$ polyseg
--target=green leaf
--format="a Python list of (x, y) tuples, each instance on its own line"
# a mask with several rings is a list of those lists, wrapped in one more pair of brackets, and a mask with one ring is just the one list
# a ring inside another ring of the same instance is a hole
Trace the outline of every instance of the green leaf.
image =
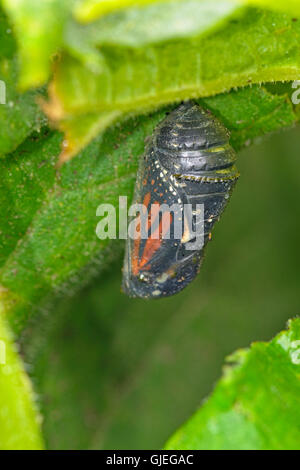
[(7, 153), (12, 151), (34, 130), (38, 131), (47, 121), (40, 108), (37, 103), (38, 96), (41, 95), (42, 90), (36, 91), (28, 91), (24, 93), (19, 93), (16, 88), (18, 77), (18, 71), (15, 41), (12, 34), (12, 29), (2, 11), (0, 9), (0, 79), (5, 89), (5, 103), (0, 103), (0, 157)]
[[(69, 22), (65, 37), (65, 52), (56, 66), (54, 79), (49, 90), (51, 98), (45, 109), (48, 114), (66, 134), (66, 139), (62, 159), (67, 160), (93, 136), (109, 123), (128, 113), (138, 114), (165, 104), (193, 97), (211, 96), (238, 86), (275, 80), (279, 81), (297, 79), (300, 73), (299, 37), (300, 33), (300, 23), (293, 21), (290, 16), (274, 12), (239, 7), (231, 2), (220, 2), (217, 9), (211, 2), (194, 0), (183, 2), (175, 1), (128, 9), (108, 15), (91, 24), (81, 26)], [(94, 115), (93, 128), (82, 129), (82, 139), (75, 142), (73, 126), (76, 116)]]
[(289, 323), (289, 330), (281, 333), (268, 343), (254, 343), (249, 350), (240, 350), (228, 357), (227, 361), (229, 365), (224, 368), (224, 375), (217, 385), (212, 395), (202, 407), (167, 443), (166, 449), (221, 449), (294, 450), (300, 447), (300, 318)]
[[(30, 314), (56, 294), (72, 290), (89, 278), (96, 264), (98, 271), (107, 265), (118, 245), (118, 241), (98, 240), (95, 233), (97, 223), (96, 210), (101, 202), (111, 203), (117, 208), (120, 194), (131, 198), (139, 159), (143, 152), (145, 138), (151, 135), (154, 128), (165, 115), (166, 108), (154, 114), (129, 120), (120, 127), (112, 128), (91, 144), (69, 165), (56, 172), (55, 166), (61, 143), (61, 135), (46, 129), (40, 134), (33, 135), (12, 154), (0, 163), (1, 174), (0, 199), (2, 217), (0, 221), (0, 283), (6, 290), (0, 294), (0, 299), (13, 327), (17, 331), (25, 325)], [(231, 139), (236, 150), (248, 144), (256, 137), (284, 126), (290, 126), (298, 119), (287, 93), (278, 94), (263, 87), (255, 86), (204, 100), (202, 104), (211, 109), (232, 130)]]
[[(300, 60), (299, 47), (300, 23), (285, 14), (240, 6), (236, 1), (222, 0), (216, 4), (208, 0), (174, 0), (155, 2), (141, 1), (138, 6), (131, 6), (129, 2), (112, 1), (108, 2), (86, 1), (78, 3), (54, 0), (47, 2), (2, 0), (15, 27), (22, 62), (21, 83), (25, 87), (44, 83), (49, 75), (51, 55), (60, 50), (59, 60), (54, 60), (54, 75), (49, 88), (50, 101), (44, 104), (44, 108), (50, 118), (65, 135), (61, 162), (68, 160), (87, 144), (94, 137), (114, 122), (133, 114), (148, 112), (163, 105), (184, 99), (210, 96), (239, 86), (276, 80), (280, 81), (297, 79), (300, 73)], [(101, 16), (94, 22), (81, 25), (72, 16), (80, 17), (83, 10), (82, 18)]]
[(31, 385), (19, 358), (15, 345), (13, 344), (12, 337), (7, 327), (3, 317), (3, 313), (0, 309), (0, 398), (1, 402), (0, 415), (0, 450), (16, 450), (43, 449), (43, 443), (40, 431), (40, 420), (34, 403), (34, 399)]

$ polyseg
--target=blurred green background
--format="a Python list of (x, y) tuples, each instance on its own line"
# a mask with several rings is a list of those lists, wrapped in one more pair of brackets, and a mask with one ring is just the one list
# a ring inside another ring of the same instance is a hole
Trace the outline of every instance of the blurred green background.
[(59, 302), (37, 322), (28, 327), (22, 340), (23, 356), (33, 380), (44, 419), (43, 425), (48, 447), (52, 449), (150, 449), (161, 448), (169, 436), (192, 414), (211, 391), (220, 374), (224, 357), (237, 348), (246, 347), (253, 341), (269, 339), (286, 326), (286, 321), (300, 312), (299, 285), (300, 275), (299, 222), (300, 170), (299, 147), (300, 129), (295, 129), (276, 135), (241, 152), (238, 161), (241, 177), (223, 217), (214, 229), (212, 241), (207, 248), (205, 261), (198, 279), (183, 292), (172, 298), (154, 301), (130, 300), (120, 293), (122, 259), (118, 260), (110, 269), (73, 297)]

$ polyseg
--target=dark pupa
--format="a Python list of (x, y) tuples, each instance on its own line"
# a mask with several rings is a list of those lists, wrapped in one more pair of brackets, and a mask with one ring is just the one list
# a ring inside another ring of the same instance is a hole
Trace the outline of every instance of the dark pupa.
[[(158, 298), (172, 295), (180, 291), (194, 279), (199, 271), (205, 247), (211, 236), (211, 230), (227, 204), (239, 175), (235, 165), (236, 155), (229, 143), (229, 132), (212, 114), (193, 102), (187, 102), (182, 104), (167, 116), (156, 128), (140, 161), (133, 203), (143, 204), (145, 213), (151, 214), (151, 219), (140, 212), (133, 222), (136, 236), (127, 238), (123, 272), (122, 290), (131, 297)], [(179, 219), (182, 230), (179, 237), (175, 224)], [(199, 237), (201, 244), (197, 243)]]

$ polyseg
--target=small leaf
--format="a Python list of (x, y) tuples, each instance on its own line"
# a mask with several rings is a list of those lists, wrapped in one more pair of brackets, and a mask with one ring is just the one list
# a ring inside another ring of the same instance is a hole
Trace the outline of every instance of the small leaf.
[(11, 336), (4, 321), (0, 303), (0, 399), (1, 403), (0, 410), (0, 450), (16, 450), (43, 449), (43, 443), (40, 431), (40, 420), (38, 416), (34, 401), (31, 385), (19, 358)]
[(216, 387), (212, 395), (202, 407), (167, 443), (166, 449), (227, 449), (288, 450), (300, 448), (300, 382), (299, 378), (300, 370), (300, 319), (296, 319), (289, 323), (289, 330), (281, 333), (268, 343), (254, 343), (249, 350), (240, 350), (228, 358), (228, 364), (224, 369), (224, 375)]

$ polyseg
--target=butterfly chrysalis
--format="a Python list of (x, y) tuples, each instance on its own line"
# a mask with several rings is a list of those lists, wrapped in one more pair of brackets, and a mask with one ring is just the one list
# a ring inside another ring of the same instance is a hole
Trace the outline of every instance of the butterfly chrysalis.
[[(123, 274), (122, 290), (130, 297), (158, 298), (172, 295), (180, 291), (194, 279), (199, 271), (203, 256), (205, 246), (210, 238), (214, 223), (218, 220), (226, 205), (239, 175), (235, 165), (236, 155), (229, 143), (229, 132), (212, 114), (193, 102), (187, 102), (182, 104), (167, 116), (157, 127), (141, 158), (135, 190), (134, 203), (142, 205), (131, 225), (132, 236), (127, 238)], [(197, 244), (197, 234), (203, 243)]]

